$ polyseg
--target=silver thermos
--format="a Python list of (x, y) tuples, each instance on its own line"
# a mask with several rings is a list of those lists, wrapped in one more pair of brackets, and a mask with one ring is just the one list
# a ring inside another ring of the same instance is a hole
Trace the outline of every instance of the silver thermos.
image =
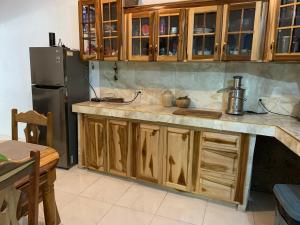
[(234, 86), (217, 91), (220, 92), (224, 92), (224, 91), (228, 92), (228, 98), (226, 114), (237, 115), (243, 115), (244, 113), (244, 109), (245, 93), (245, 89), (242, 88), (242, 76), (234, 76)]

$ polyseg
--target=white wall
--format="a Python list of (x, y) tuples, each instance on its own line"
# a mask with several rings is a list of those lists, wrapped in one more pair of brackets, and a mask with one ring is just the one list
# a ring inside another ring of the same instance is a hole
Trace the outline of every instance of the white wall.
[(29, 55), (29, 46), (48, 46), (48, 32), (55, 32), (57, 40), (60, 37), (65, 45), (71, 48), (79, 49), (78, 18), (77, 0), (28, 0), (24, 1), (16, 0), (0, 0), (0, 41), (1, 45), (0, 54), (0, 137), (10, 137), (11, 129), (11, 122), (10, 110), (14, 107), (22, 111), (28, 110), (32, 108), (31, 85)]

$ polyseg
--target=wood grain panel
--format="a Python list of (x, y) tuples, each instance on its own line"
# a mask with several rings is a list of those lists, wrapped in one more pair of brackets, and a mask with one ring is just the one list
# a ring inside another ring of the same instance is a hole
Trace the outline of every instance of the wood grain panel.
[(189, 191), (191, 187), (192, 151), (193, 147), (193, 138), (194, 132), (189, 130), (183, 129), (171, 128), (167, 128), (166, 141), (165, 156), (164, 160), (165, 166), (165, 172), (164, 170), (165, 175), (164, 180), (165, 178), (165, 185), (175, 188), (180, 190)]
[(206, 149), (202, 149), (201, 158), (201, 168), (221, 173), (225, 173), (229, 174), (234, 175), (237, 173), (238, 163), (238, 154), (236, 153), (226, 152), (215, 150)]
[(158, 183), (160, 171), (159, 172), (160, 167), (159, 163), (160, 159), (159, 155), (161, 146), (160, 130), (160, 126), (140, 124), (139, 133), (139, 145), (137, 155), (137, 176), (143, 179), (150, 180), (150, 181)]
[(202, 141), (203, 147), (205, 147), (213, 149), (217, 149), (225, 151), (229, 151), (236, 152), (240, 147), (240, 136), (238, 135), (225, 133), (209, 132), (203, 132), (202, 138), (203, 140)]
[(128, 167), (127, 163), (128, 157), (128, 123), (124, 121), (112, 121), (112, 120), (108, 122), (108, 154), (109, 172), (113, 173), (118, 175), (125, 176), (128, 174)]
[(208, 196), (215, 198), (226, 200), (233, 201), (235, 196), (235, 182), (233, 177), (224, 177), (223, 175), (219, 175), (219, 177), (217, 174), (205, 171), (201, 171), (202, 175), (200, 179), (200, 183), (198, 191), (199, 192)]
[(85, 146), (86, 150), (85, 153), (86, 167), (91, 168), (102, 171), (105, 171), (106, 165), (106, 121), (103, 119), (89, 119), (89, 117), (86, 121), (85, 126), (86, 131), (85, 132)]

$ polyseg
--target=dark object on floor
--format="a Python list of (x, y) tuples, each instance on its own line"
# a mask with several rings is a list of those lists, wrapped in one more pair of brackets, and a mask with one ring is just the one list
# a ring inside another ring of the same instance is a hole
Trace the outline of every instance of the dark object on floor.
[(253, 170), (252, 176), (251, 187), (252, 191), (272, 193), (275, 184), (300, 184), (300, 169), (299, 156), (294, 153), (283, 144), (273, 137), (257, 136), (254, 155)]
[(276, 214), (276, 220), (275, 224), (278, 225), (300, 225), (300, 185), (278, 184), (276, 184), (273, 190), (277, 201)]

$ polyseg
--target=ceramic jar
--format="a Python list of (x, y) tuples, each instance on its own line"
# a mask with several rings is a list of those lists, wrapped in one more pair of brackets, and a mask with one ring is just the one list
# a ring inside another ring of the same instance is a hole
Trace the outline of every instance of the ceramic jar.
[(164, 92), (161, 97), (162, 97), (162, 105), (165, 107), (172, 107), (173, 105), (174, 96), (173, 93), (169, 90), (168, 90)]

